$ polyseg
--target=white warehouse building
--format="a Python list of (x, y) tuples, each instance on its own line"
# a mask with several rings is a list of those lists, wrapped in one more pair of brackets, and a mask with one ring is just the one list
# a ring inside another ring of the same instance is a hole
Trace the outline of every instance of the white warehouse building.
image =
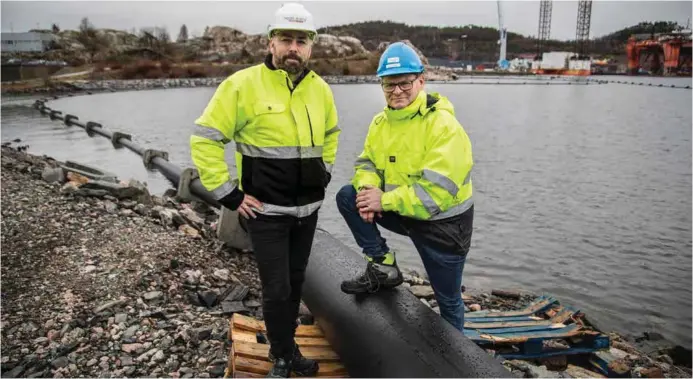
[(30, 32), (20, 33), (9, 33), (3, 32), (1, 35), (1, 52), (40, 52), (45, 51), (54, 39), (54, 35), (47, 33)]

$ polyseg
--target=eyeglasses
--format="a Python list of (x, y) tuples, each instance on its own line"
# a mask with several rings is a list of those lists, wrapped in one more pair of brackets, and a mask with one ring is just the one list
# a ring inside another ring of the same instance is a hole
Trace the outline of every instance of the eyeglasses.
[(413, 84), (418, 78), (418, 77), (410, 81), (397, 82), (395, 83), (382, 82), (381, 85), (384, 91), (388, 93), (394, 92), (397, 87), (399, 87), (401, 91), (405, 92), (410, 90), (413, 88)]

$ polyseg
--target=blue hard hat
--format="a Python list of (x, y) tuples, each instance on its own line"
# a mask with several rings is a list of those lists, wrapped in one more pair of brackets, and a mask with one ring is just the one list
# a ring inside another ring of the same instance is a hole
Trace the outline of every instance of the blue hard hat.
[(388, 46), (380, 58), (380, 59), (377, 71), (377, 76), (381, 77), (395, 75), (411, 73), (420, 73), (424, 71), (424, 67), (418, 55), (413, 48), (402, 42), (397, 42)]

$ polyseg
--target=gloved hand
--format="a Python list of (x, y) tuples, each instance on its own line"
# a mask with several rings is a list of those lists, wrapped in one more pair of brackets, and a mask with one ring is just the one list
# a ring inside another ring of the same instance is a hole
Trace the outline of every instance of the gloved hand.
[(234, 211), (236, 211), (240, 205), (243, 201), (245, 195), (243, 191), (242, 192), (237, 186), (232, 192), (228, 194), (224, 197), (218, 200), (223, 206)]

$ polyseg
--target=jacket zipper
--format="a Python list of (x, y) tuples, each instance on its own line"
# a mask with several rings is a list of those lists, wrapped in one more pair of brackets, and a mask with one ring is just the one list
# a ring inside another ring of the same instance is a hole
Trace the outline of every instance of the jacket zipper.
[(311, 139), (311, 143), (312, 147), (315, 147), (313, 135), (313, 131), (312, 124), (309, 112), (308, 111), (307, 105), (305, 105), (305, 108), (306, 110), (309, 123)]

